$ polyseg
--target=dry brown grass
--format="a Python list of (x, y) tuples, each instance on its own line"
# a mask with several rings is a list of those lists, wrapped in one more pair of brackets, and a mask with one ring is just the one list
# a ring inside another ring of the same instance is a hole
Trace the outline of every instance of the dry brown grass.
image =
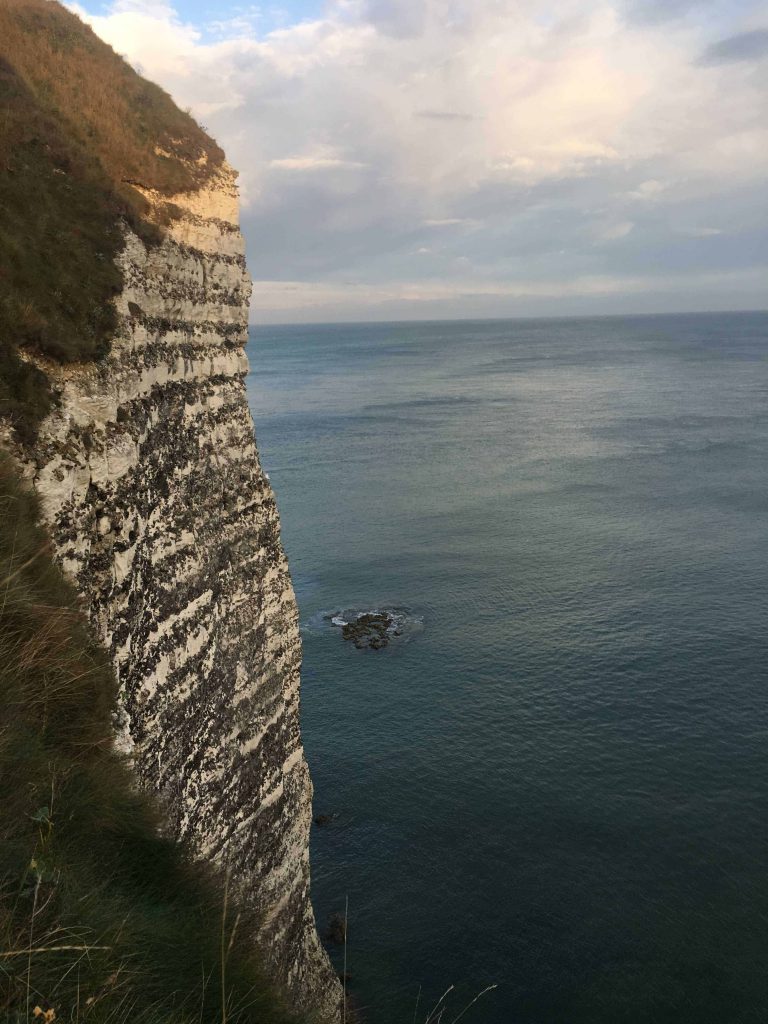
[[(60, 119), (94, 159), (98, 160), (114, 187), (133, 181), (167, 194), (198, 188), (223, 161), (223, 151), (188, 114), (181, 111), (165, 91), (141, 77), (87, 26), (58, 3), (47, 0), (0, 0), (0, 52), (13, 66), (40, 103)], [(124, 190), (125, 195), (131, 199), (132, 191)]]
[[(112, 299), (122, 280), (114, 261), (122, 243), (119, 221), (125, 221), (150, 244), (160, 238), (158, 224), (148, 222), (148, 204), (132, 181), (167, 195), (197, 188), (220, 166), (224, 155), (214, 141), (157, 86), (144, 80), (73, 14), (52, 0), (0, 0), (0, 416), (10, 417), (21, 437), (31, 441), (38, 421), (51, 409), (51, 396), (45, 375), (19, 356), (25, 349), (61, 361), (89, 361), (104, 355), (117, 324)], [(168, 202), (159, 219), (172, 219), (176, 208)]]

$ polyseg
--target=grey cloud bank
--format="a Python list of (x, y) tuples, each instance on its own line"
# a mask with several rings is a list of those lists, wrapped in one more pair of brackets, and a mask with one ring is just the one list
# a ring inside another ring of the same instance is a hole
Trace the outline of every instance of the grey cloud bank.
[(768, 54), (768, 29), (756, 29), (751, 31), (740, 33), (714, 43), (709, 46), (698, 61), (703, 66), (714, 66), (720, 64), (742, 61), (754, 61), (759, 60)]
[(262, 36), (236, 22), (214, 42), (178, 20), (171, 7), (132, 0), (90, 20), (98, 32), (196, 113), (223, 143), (242, 176), (250, 266), (256, 280), (252, 318), (263, 321), (529, 315), (765, 307), (768, 275), (768, 218), (764, 196), (768, 159), (768, 4), (667, 4), (664, 18), (654, 5), (478, 1), (337, 0), (321, 18)]

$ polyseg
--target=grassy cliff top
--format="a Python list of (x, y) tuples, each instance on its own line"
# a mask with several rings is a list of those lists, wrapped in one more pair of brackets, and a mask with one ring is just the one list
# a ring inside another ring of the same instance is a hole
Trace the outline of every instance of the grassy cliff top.
[(101, 165), (112, 185), (117, 188), (131, 180), (169, 195), (201, 186), (225, 158), (221, 149), (188, 114), (181, 111), (165, 91), (140, 76), (75, 15), (53, 0), (0, 0), (0, 54), (13, 66), (41, 107), (53, 113), (67, 134)]
[(0, 416), (10, 416), (20, 436), (30, 440), (37, 422), (50, 410), (51, 398), (44, 373), (20, 357), (20, 350), (62, 362), (89, 361), (104, 354), (116, 325), (111, 299), (122, 284), (115, 260), (123, 241), (119, 226), (122, 219), (150, 242), (158, 239), (158, 226), (148, 221), (149, 206), (134, 183), (168, 196), (201, 187), (221, 166), (224, 156), (220, 148), (161, 88), (145, 80), (73, 14), (53, 0), (0, 0)]

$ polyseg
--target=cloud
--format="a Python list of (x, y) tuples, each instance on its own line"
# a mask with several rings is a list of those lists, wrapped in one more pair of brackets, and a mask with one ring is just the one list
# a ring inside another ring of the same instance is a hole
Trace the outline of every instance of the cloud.
[(329, 152), (320, 152), (301, 156), (296, 156), (271, 159), (268, 164), (268, 168), (292, 171), (304, 171), (309, 172), (331, 170), (357, 170), (364, 169), (367, 165), (358, 161), (343, 159)]
[(423, 221), (423, 226), (430, 228), (436, 228), (460, 226), (474, 226), (478, 223), (474, 220), (469, 218), (450, 218), (445, 218), (427, 219)]
[(627, 5), (627, 13), (630, 20), (640, 23), (656, 23), (667, 22), (682, 18), (695, 13), (700, 17), (718, 5), (716, 0), (631, 0)]
[(640, 183), (635, 189), (631, 190), (627, 193), (628, 198), (644, 202), (650, 202), (655, 200), (665, 192), (669, 186), (669, 183), (656, 180), (657, 179), (650, 179)]
[(697, 61), (700, 66), (715, 66), (730, 63), (745, 61), (755, 61), (768, 56), (768, 28), (761, 28), (732, 35), (709, 45)]
[[(636, 309), (649, 311), (675, 311), (675, 293), (694, 294), (702, 283), (710, 292), (710, 310), (744, 308), (755, 286), (768, 272), (764, 265), (746, 276), (708, 274), (698, 282), (687, 275), (581, 276), (562, 281), (532, 280), (523, 285), (512, 282), (480, 282), (464, 290), (432, 278), (421, 282), (391, 282), (385, 286), (375, 286), (352, 281), (322, 282), (258, 280), (254, 282), (253, 305), (257, 322), (283, 322), (289, 317), (298, 322), (325, 320), (396, 319), (402, 318), (433, 319), (446, 314), (492, 316), (495, 311), (505, 315), (547, 315), (566, 309), (581, 311), (590, 309), (590, 302), (599, 301), (606, 311), (620, 311), (626, 295), (632, 297)], [(652, 305), (647, 304), (648, 295), (655, 297)]]
[[(287, 282), (281, 316), (306, 309), (300, 292), (337, 296), (311, 308), (339, 316), (367, 295), (378, 309), (409, 308), (403, 268), (433, 311), (509, 309), (543, 299), (541, 289), (551, 281), (551, 301), (582, 309), (575, 288), (561, 289), (562, 281), (581, 282), (594, 311), (621, 291), (596, 291), (588, 282), (611, 280), (626, 288), (626, 308), (634, 308), (644, 287), (672, 302), (671, 282), (678, 282), (681, 305), (712, 302), (712, 274), (750, 306), (760, 304), (750, 267), (768, 240), (768, 220), (763, 195), (768, 166), (768, 94), (763, 67), (742, 55), (756, 52), (768, 14), (767, 0), (710, 0), (630, 3), (622, 0), (423, 0), (328, 0), (323, 16), (268, 31), (255, 7), (210, 27), (185, 23), (169, 4), (122, 0), (102, 14), (86, 18), (100, 35), (193, 110), (225, 147), (230, 160), (240, 171), (250, 268), (258, 280)], [(711, 223), (724, 232), (698, 244), (691, 230)], [(736, 284), (739, 273), (756, 293), (749, 301)], [(439, 269), (442, 285), (422, 283)]]
[(419, 110), (415, 112), (415, 117), (441, 121), (470, 122), (478, 119), (476, 115), (450, 111)]
[(597, 226), (594, 233), (596, 243), (600, 244), (615, 241), (624, 238), (631, 233), (635, 226), (632, 221), (622, 221)]
[(399, 38), (415, 37), (423, 32), (425, 27), (425, 5), (417, 0), (364, 0), (356, 5), (358, 17), (362, 20), (373, 24), (380, 32)]

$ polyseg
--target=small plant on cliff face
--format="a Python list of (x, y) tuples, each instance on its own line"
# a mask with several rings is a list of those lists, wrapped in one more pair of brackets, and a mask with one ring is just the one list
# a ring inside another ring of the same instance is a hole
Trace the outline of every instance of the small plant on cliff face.
[(115, 259), (122, 246), (121, 220), (150, 242), (160, 238), (156, 221), (170, 220), (179, 212), (170, 204), (163, 204), (150, 224), (148, 203), (136, 183), (165, 196), (199, 187), (222, 163), (223, 153), (189, 115), (182, 113), (162, 89), (144, 80), (73, 14), (53, 0), (0, 0), (0, 416), (9, 418), (25, 440), (30, 438), (38, 421), (50, 410), (52, 399), (45, 374), (20, 356), (23, 352), (65, 362), (94, 360), (104, 353), (117, 326), (112, 300), (122, 281)]
[(35, 524), (36, 504), (20, 487), (7, 459), (0, 457), (0, 1020), (22, 1024), (48, 1024), (79, 1021), (115, 1024), (285, 1024), (295, 1021), (279, 1003), (249, 942), (255, 923), (230, 895), (222, 925), (223, 885), (209, 870), (193, 863), (178, 845), (163, 837), (159, 815), (111, 748), (115, 686), (103, 652), (91, 641), (72, 594), (52, 563), (44, 534)]

